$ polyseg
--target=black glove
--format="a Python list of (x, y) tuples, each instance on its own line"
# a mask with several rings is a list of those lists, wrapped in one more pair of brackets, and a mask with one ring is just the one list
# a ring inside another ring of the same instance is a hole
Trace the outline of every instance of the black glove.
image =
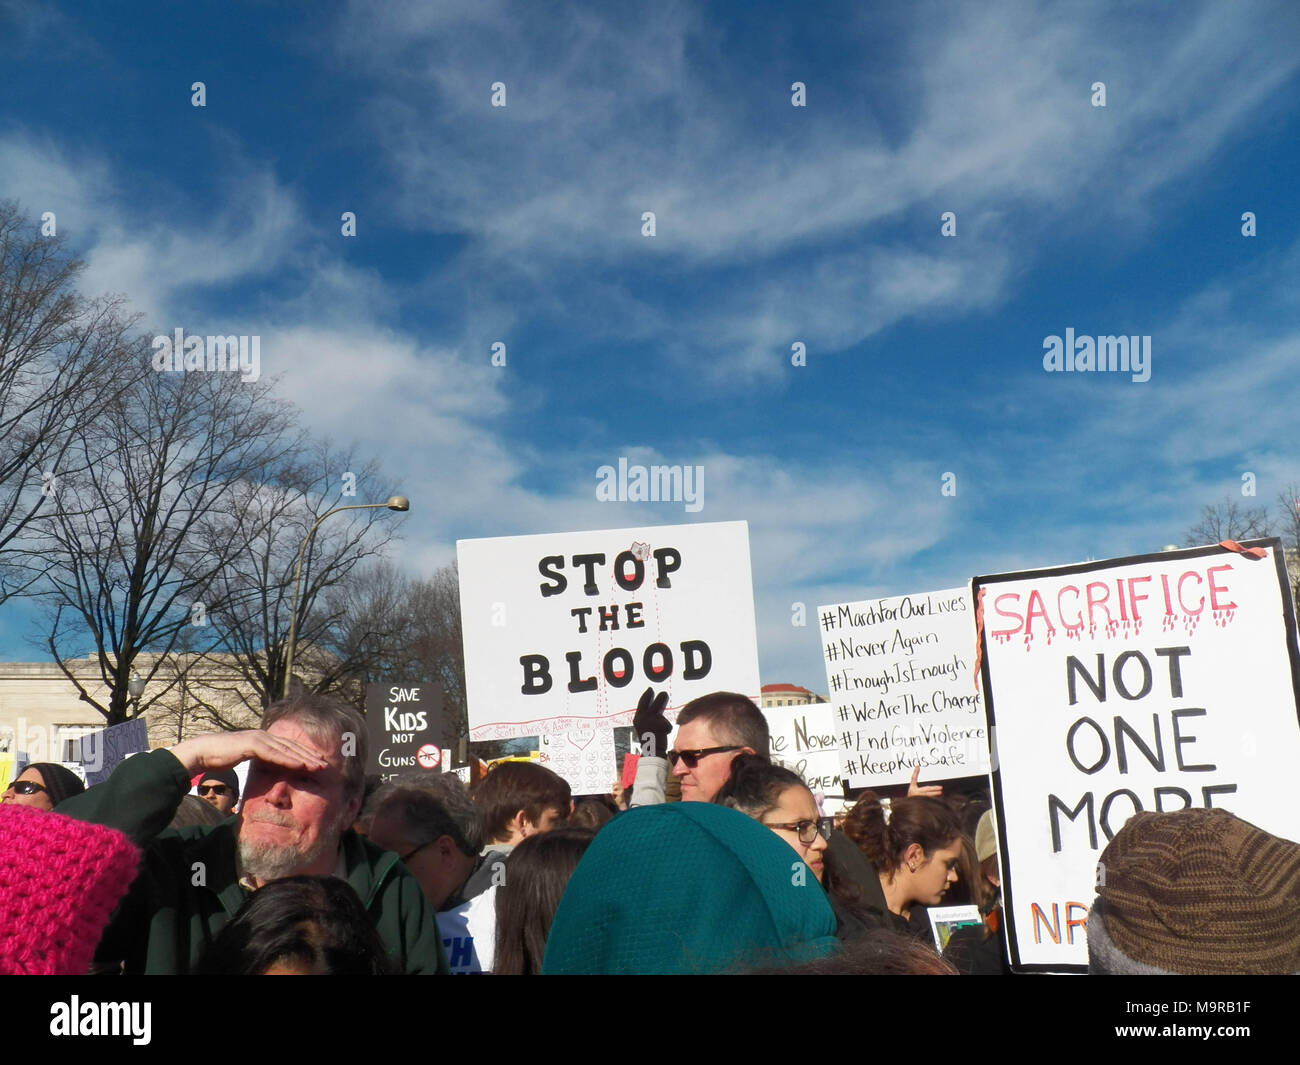
[(668, 737), (672, 727), (662, 712), (668, 701), (667, 690), (656, 695), (649, 686), (640, 697), (633, 723), (634, 735), (641, 745), (643, 756), (666, 758)]

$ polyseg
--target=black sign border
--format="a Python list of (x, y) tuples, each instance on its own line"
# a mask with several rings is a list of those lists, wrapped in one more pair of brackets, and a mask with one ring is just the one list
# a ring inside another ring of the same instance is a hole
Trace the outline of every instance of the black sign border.
[[(998, 832), (999, 861), (1001, 866), (1004, 928), (1012, 970), (1018, 973), (1053, 973), (1064, 974), (1087, 973), (1087, 965), (1057, 965), (1021, 962), (1014, 918), (1013, 887), (1006, 873), (1009, 868), (1004, 794), (1002, 790), (1001, 761), (996, 749), (996, 719), (989, 672), (989, 661), (985, 630), (982, 624), (978, 628), (981, 682), (987, 726), (992, 743), (990, 780)], [(1141, 563), (1223, 556), (1235, 552), (1217, 545), (1148, 553), (1076, 564), (973, 577), (971, 581), (972, 609), (978, 614), (981, 590), (998, 584), (1035, 578), (1046, 578), (1088, 573)], [(1241, 546), (1271, 548), (1280, 589), (1298, 727), (1300, 723), (1300, 651), (1290, 585), (1280, 536), (1240, 541)]]

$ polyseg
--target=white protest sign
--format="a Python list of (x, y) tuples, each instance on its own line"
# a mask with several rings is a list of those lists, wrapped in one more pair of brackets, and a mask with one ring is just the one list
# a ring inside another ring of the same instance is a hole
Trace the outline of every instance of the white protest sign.
[(983, 919), (977, 905), (967, 905), (932, 907), (927, 910), (931, 925), (931, 929), (937, 951), (941, 954), (946, 948), (954, 932), (961, 928), (972, 926), (983, 926)]
[(1021, 970), (1077, 971), (1088, 964), (1084, 921), (1095, 894), (1100, 852), (1134, 812), (1220, 807), (1275, 835), (1300, 841), (1300, 805), (1290, 799), (1291, 779), (1300, 760), (1296, 633), (1278, 541), (1251, 541), (1266, 550), (1260, 559), (1213, 547), (974, 579), (973, 586), (981, 600), (985, 695), (995, 749), (994, 785), (998, 808), (1005, 908), (1013, 966)]
[(728, 522), (457, 541), (469, 724), (473, 741), (630, 724), (639, 695), (648, 686), (669, 692), (668, 717), (694, 697), (722, 689), (758, 697), (759, 681), (747, 523)]
[(614, 730), (608, 727), (596, 728), (588, 727), (543, 734), (539, 738), (539, 762), (565, 779), (575, 796), (609, 794), (620, 772), (615, 762)]
[(798, 773), (812, 791), (839, 795), (843, 793), (835, 714), (829, 702), (808, 705), (764, 708), (762, 712), (769, 726), (772, 760)]
[(906, 783), (919, 765), (921, 783), (988, 773), (988, 735), (973, 671), (976, 637), (968, 589), (961, 588), (897, 597), (890, 597), (817, 608), (831, 701), (846, 780), (851, 787)]

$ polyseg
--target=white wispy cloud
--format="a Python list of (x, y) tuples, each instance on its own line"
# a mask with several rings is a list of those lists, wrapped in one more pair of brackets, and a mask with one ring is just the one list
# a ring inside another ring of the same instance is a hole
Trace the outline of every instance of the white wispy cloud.
[[(735, 377), (780, 386), (770, 353), (787, 348), (793, 334), (834, 352), (918, 313), (995, 307), (1008, 296), (1011, 278), (1034, 264), (1046, 232), (1084, 231), (1105, 219), (1131, 229), (1155, 197), (1191, 173), (1238, 133), (1243, 118), (1297, 71), (1300, 58), (1277, 39), (1261, 36), (1241, 12), (1206, 3), (1155, 26), (1141, 13), (1026, 4), (951, 8), (939, 20), (898, 21), (896, 40), (856, 77), (841, 72), (833, 90), (811, 71), (808, 110), (790, 109), (784, 74), (767, 63), (710, 62), (724, 33), (699, 10), (674, 7), (637, 19), (615, 9), (571, 5), (544, 9), (499, 4), (439, 6), (399, 3), (351, 6), (340, 20), (333, 43), (339, 63), (362, 65), (376, 86), (361, 112), (394, 178), (392, 210), (415, 225), (471, 237), (484, 288), (522, 268), (549, 277), (552, 303), (564, 308), (569, 264), (608, 264), (623, 272), (628, 291), (667, 271), (697, 280), (708, 301), (675, 300), (665, 349), (684, 362), (700, 357), (695, 335), (727, 350), (706, 364), (715, 385)], [(874, 109), (906, 115), (901, 136), (887, 137), (845, 105), (870, 90)], [(938, 239), (940, 209), (956, 210), (963, 238), (928, 253), (918, 249), (921, 233)], [(844, 36), (866, 38), (873, 19), (865, 11), (846, 17)], [(657, 213), (657, 236), (642, 237), (639, 220), (646, 209)], [(1107, 108), (1089, 105), (1094, 80), (1108, 83)], [(507, 84), (507, 107), (488, 105), (493, 81)], [(586, 320), (596, 332), (618, 320), (596, 312)]]

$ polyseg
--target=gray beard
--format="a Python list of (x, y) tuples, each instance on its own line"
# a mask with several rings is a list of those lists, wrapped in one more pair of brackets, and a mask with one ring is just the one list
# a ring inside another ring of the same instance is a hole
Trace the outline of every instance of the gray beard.
[(291, 846), (277, 846), (269, 843), (248, 841), (241, 833), (238, 839), (238, 861), (243, 875), (250, 876), (259, 881), (266, 882), (285, 878), (316, 864), (327, 855), (337, 850), (338, 838), (331, 835), (323, 837), (312, 847), (305, 852)]

